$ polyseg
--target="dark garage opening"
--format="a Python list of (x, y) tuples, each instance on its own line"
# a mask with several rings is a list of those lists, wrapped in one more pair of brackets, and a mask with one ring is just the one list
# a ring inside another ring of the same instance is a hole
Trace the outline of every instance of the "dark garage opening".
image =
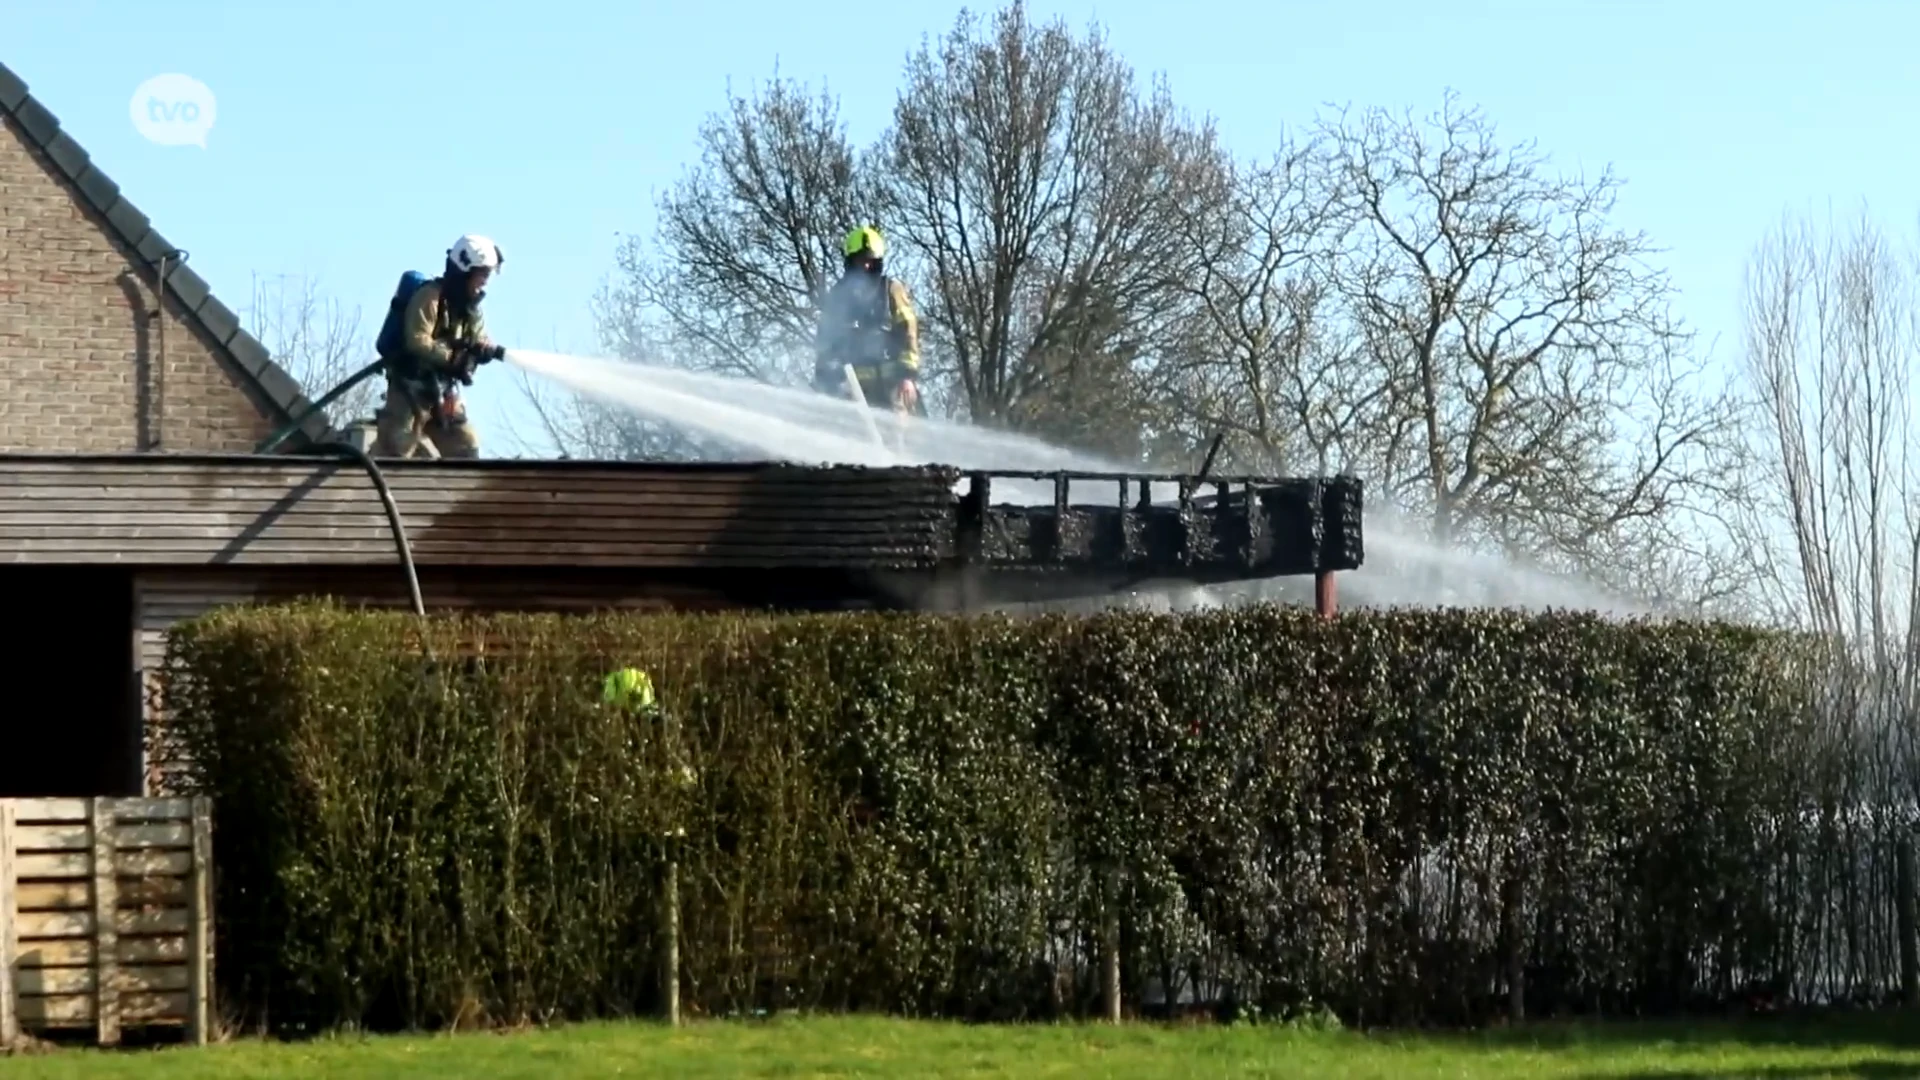
[(138, 796), (142, 788), (142, 729), (135, 666), (132, 574), (128, 571), (96, 567), (0, 566), (0, 596), (5, 598), (9, 626), (0, 660), (0, 688), (0, 797)]

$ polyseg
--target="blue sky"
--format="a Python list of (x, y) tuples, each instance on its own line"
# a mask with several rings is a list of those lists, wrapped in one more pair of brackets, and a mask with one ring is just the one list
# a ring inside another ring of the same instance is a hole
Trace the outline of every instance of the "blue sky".
[[(836, 90), (854, 139), (865, 142), (883, 128), (907, 51), (949, 26), (960, 5), (663, 4), (568, 1), (445, 3), (12, 0), (0, 25), (0, 60), (11, 66), (232, 307), (246, 303), (252, 274), (307, 273), (374, 324), (403, 269), (434, 270), (452, 238), (470, 229), (495, 236), (510, 259), (487, 302), (496, 341), (532, 348), (595, 349), (588, 299), (611, 267), (619, 234), (651, 231), (653, 198), (694, 158), (696, 129), (727, 91), (781, 73)], [(1920, 3), (1535, 0), (1371, 0), (1366, 5), (1109, 0), (1098, 4), (1033, 3), (1035, 13), (1103, 22), (1114, 45), (1143, 73), (1163, 72), (1188, 108), (1213, 114), (1236, 151), (1260, 156), (1327, 102), (1432, 109), (1449, 87), (1488, 112), (1509, 139), (1535, 138), (1560, 166), (1595, 170), (1610, 162), (1627, 181), (1617, 220), (1651, 233), (1682, 291), (1682, 313), (1729, 357), (1737, 347), (1740, 273), (1748, 248), (1789, 210), (1868, 204), (1889, 225), (1905, 230), (1920, 209), (1920, 158), (1913, 118), (1920, 115)], [(128, 103), (142, 80), (171, 71), (199, 78), (218, 100), (206, 148), (155, 145), (134, 130)], [(508, 414), (525, 423), (514, 378), (490, 371), (471, 399), (475, 419), (496, 432)]]

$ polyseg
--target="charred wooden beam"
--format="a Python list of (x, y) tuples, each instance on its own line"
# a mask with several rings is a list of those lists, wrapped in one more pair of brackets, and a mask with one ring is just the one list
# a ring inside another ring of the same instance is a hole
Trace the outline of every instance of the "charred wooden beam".
[(1008, 565), (1034, 563), (1069, 568), (1120, 568), (1157, 576), (1182, 576), (1181, 571), (1231, 570), (1244, 577), (1306, 575), (1357, 569), (1363, 561), (1362, 485), (1356, 477), (1246, 481), (1240, 489), (1202, 500), (1185, 487), (1173, 503), (1151, 503), (1149, 480), (1140, 478), (1142, 500), (1130, 507), (1090, 505), (996, 506), (989, 509), (982, 530), (985, 563)]

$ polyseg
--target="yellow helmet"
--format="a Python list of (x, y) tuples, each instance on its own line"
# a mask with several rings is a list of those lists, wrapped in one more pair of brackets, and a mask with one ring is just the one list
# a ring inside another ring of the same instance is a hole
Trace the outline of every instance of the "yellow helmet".
[(885, 241), (879, 230), (872, 225), (864, 225), (855, 229), (846, 236), (843, 243), (843, 253), (850, 258), (865, 253), (875, 259), (883, 258), (885, 254)]
[(629, 667), (608, 674), (603, 683), (603, 701), (608, 704), (624, 708), (649, 709), (655, 704), (654, 691), (651, 679), (646, 673), (634, 668)]

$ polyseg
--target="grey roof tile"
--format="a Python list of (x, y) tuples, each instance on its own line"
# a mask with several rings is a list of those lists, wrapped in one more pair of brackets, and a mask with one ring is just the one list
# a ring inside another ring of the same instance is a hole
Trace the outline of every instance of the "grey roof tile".
[(45, 150), (54, 163), (70, 179), (76, 180), (86, 169), (89, 163), (89, 155), (66, 131), (59, 131), (46, 145)]
[[(97, 168), (90, 164), (77, 178), (76, 182), (82, 193), (95, 208), (104, 214), (120, 202), (118, 185)], [(146, 226), (142, 217), (141, 228), (144, 233)]]
[(273, 362), (265, 346), (249, 334), (242, 332), (235, 335), (228, 343), (227, 347), (241, 367), (251, 376), (256, 376)]
[(228, 346), (240, 329), (240, 322), (238, 316), (216, 297), (209, 295), (199, 307), (196, 313), (212, 335), (223, 347)]
[(24, 81), (4, 66), (0, 64), (0, 111), (12, 112), (24, 102), (28, 95), (28, 89)]
[[(31, 95), (25, 81), (0, 62), (0, 114), (11, 118), (32, 141), (44, 148), (58, 167), (98, 211), (107, 229), (136, 254), (151, 274), (162, 254), (172, 256), (176, 249), (90, 159), (83, 147), (61, 130), (56, 116)], [(305, 414), (312, 404), (297, 380), (271, 358), (268, 349), (244, 330), (232, 310), (212, 296), (207, 283), (189, 267), (168, 262), (168, 289), (188, 313), (188, 319), (220, 345), (235, 369), (277, 410), (266, 417), (275, 426), (291, 422), (296, 414)], [(332, 431), (323, 413), (306, 414), (299, 428), (309, 440), (324, 440)]]
[(150, 227), (145, 235), (139, 239), (135, 246), (140, 257), (156, 267), (159, 259), (164, 255), (170, 259), (177, 258), (176, 250), (170, 242), (156, 229)]
[(167, 287), (179, 300), (187, 311), (197, 311), (210, 295), (210, 287), (190, 265), (174, 264), (167, 268)]
[(147, 216), (123, 197), (118, 197), (111, 205), (104, 210), (109, 226), (128, 241), (129, 246), (137, 249), (151, 231), (151, 225)]
[(261, 371), (256, 377), (260, 389), (269, 399), (285, 408), (293, 401), (305, 401), (300, 385), (277, 364)]
[(9, 111), (21, 128), (35, 144), (44, 148), (59, 132), (58, 120), (45, 106), (29, 95), (18, 107)]

